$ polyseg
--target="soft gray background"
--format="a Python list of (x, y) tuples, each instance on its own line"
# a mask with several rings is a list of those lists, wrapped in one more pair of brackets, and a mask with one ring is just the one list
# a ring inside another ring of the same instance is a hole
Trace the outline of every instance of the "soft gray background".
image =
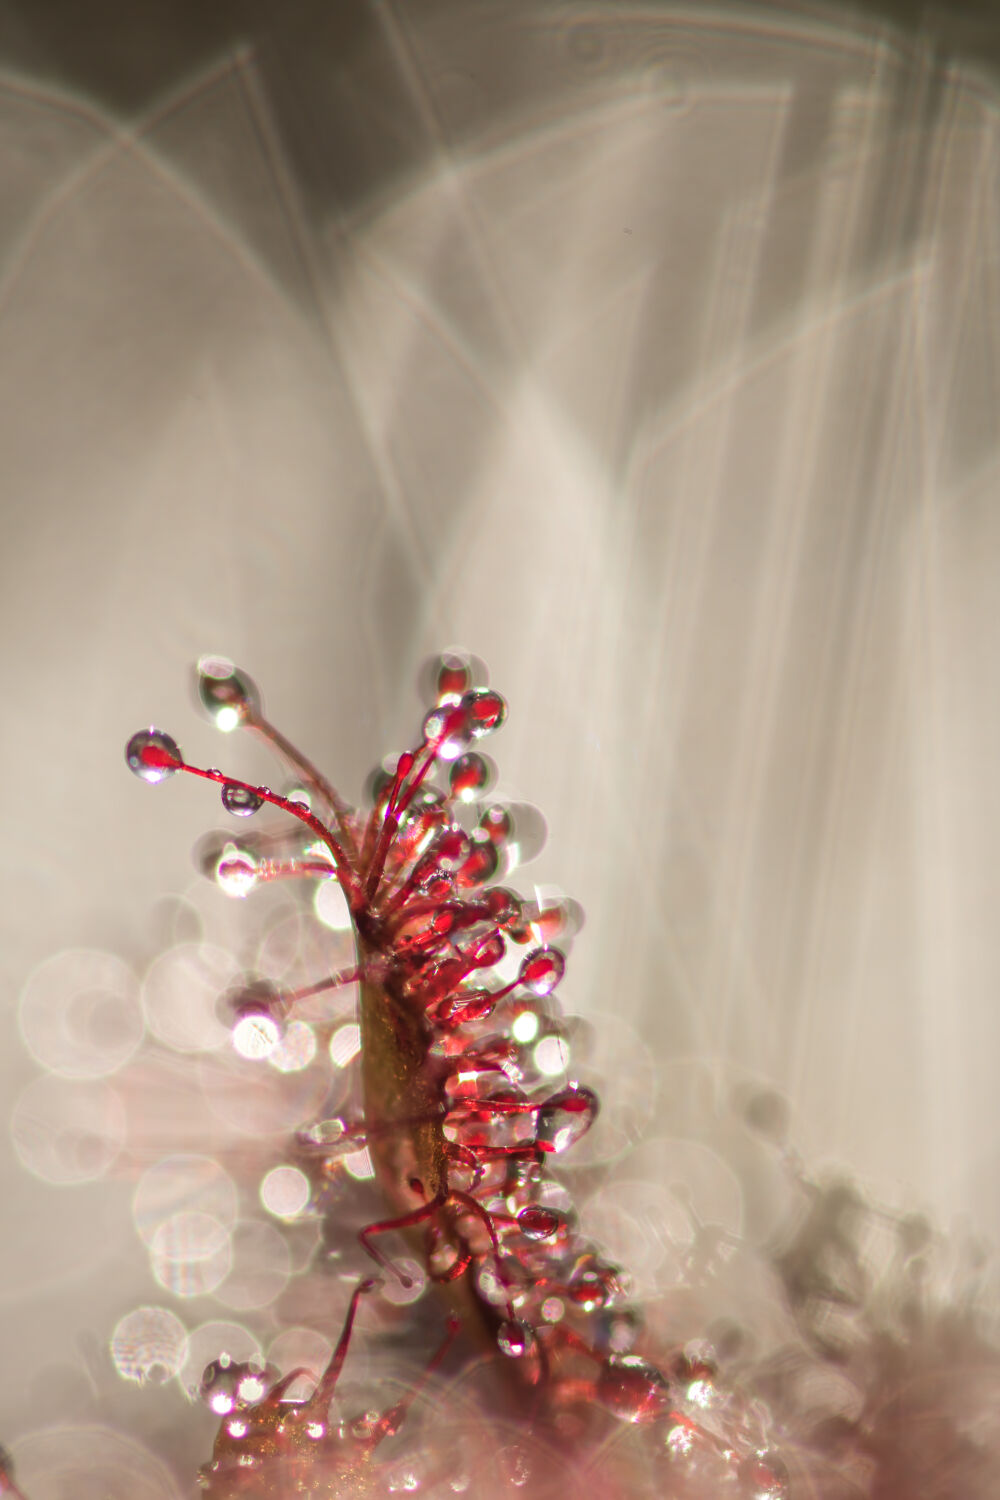
[[(124, 773), (121, 743), (152, 717), (205, 762), (222, 754), (190, 705), (188, 665), (205, 648), (229, 652), (264, 685), (271, 714), (356, 796), (368, 767), (413, 732), (416, 665), (433, 648), (461, 641), (487, 660), (512, 712), (496, 751), (509, 789), (543, 807), (551, 835), (537, 875), (572, 890), (589, 912), (566, 1000), (581, 1012), (626, 1017), (652, 1051), (662, 1132), (697, 1136), (706, 1108), (678, 1104), (692, 1069), (707, 1073), (719, 1111), (745, 1077), (769, 1080), (789, 1097), (794, 1142), (810, 1162), (843, 1162), (877, 1193), (1000, 1233), (995, 1083), (1000, 1057), (997, 926), (1000, 514), (997, 508), (998, 188), (997, 25), (992, 5), (885, 10), (552, 3), (96, 4), (6, 3), (0, 6), (0, 455), (2, 468), (3, 900), (0, 1080), (10, 1104), (38, 1070), (19, 1041), (15, 1008), (25, 977), (45, 955), (74, 946), (111, 949), (142, 968), (161, 943), (157, 899), (190, 886), (190, 846), (218, 818), (200, 787), (147, 792)], [(90, 1188), (52, 1189), (21, 1170), (3, 1136), (0, 1429), (8, 1439), (87, 1408), (81, 1338), (100, 1348), (118, 1316), (136, 1303), (161, 1300), (131, 1223), (127, 1173)], [(174, 1452), (184, 1413), (144, 1391), (105, 1418)], [(49, 1459), (36, 1500), (61, 1493)]]

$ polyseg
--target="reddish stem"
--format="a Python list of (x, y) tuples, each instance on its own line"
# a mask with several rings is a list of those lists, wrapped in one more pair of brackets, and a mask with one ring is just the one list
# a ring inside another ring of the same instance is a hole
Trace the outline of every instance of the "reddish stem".
[(256, 786), (214, 770), (208, 770), (181, 761), (175, 768), (197, 777), (244, 791), (289, 813), (306, 826), (322, 840), (332, 855), (342, 887), (352, 911), (357, 910), (363, 903), (362, 893), (352, 867), (343, 848), (320, 818), (302, 804), (278, 794), (266, 787)]
[(282, 999), (291, 1005), (330, 989), (340, 988), (355, 983), (359, 983), (364, 980), (366, 972), (362, 966), (339, 971), (323, 979), (291, 991), (282, 992)]
[(333, 1395), (346, 1358), (360, 1299), (378, 1284), (375, 1279), (366, 1279), (359, 1284), (352, 1295), (341, 1336), (328, 1366), (310, 1399), (309, 1405), (324, 1410), (328, 1407)]
[(370, 1236), (409, 1228), (430, 1218), (444, 1205), (447, 1199), (447, 1194), (439, 1193), (425, 1204), (410, 1213), (391, 1220), (380, 1221), (367, 1226), (359, 1232), (358, 1238), (364, 1250), (383, 1268), (392, 1272), (404, 1287), (412, 1286), (411, 1279), (402, 1273), (375, 1248), (369, 1241)]
[(282, 756), (300, 773), (310, 789), (319, 794), (329, 806), (337, 825), (341, 838), (356, 859), (357, 850), (354, 832), (350, 822), (352, 809), (317, 767), (274, 726), (262, 716), (248, 718), (245, 723)]

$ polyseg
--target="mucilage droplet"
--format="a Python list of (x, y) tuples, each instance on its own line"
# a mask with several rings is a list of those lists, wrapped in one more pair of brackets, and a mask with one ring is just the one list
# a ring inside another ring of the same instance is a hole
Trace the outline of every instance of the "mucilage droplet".
[(218, 729), (228, 732), (245, 723), (254, 721), (260, 713), (260, 695), (252, 679), (234, 667), (233, 663), (224, 657), (204, 656), (198, 662), (196, 672), (199, 697), (203, 705), (213, 718)]
[(183, 757), (175, 741), (166, 733), (151, 727), (133, 735), (126, 746), (125, 757), (130, 770), (139, 778), (151, 784), (158, 784), (183, 767)]
[(241, 817), (248, 817), (255, 813), (263, 806), (264, 798), (250, 788), (234, 783), (227, 782), (222, 788), (221, 799), (224, 807), (230, 814)]

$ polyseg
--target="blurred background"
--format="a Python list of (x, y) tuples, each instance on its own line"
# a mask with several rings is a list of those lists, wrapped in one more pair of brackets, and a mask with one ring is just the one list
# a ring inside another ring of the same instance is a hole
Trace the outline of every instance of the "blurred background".
[[(212, 1320), (267, 1322), (268, 1298), (171, 1283), (148, 1171), (167, 1158), (166, 1202), (238, 1228), (236, 1156), (214, 1175), (216, 1136), (243, 1140), (257, 1177), (281, 1153), (191, 1070), (213, 1039), (169, 1030), (194, 981), (149, 968), (184, 943), (222, 983), (261, 940), (264, 905), (227, 901), (195, 876), (190, 850), (221, 817), (206, 788), (179, 781), (153, 792), (126, 775), (121, 745), (150, 721), (172, 731), (191, 759), (265, 776), (255, 748), (218, 739), (191, 702), (191, 663), (204, 651), (226, 652), (262, 684), (270, 716), (356, 799), (370, 766), (411, 739), (422, 711), (414, 679), (429, 652), (461, 644), (485, 660), (511, 711), (495, 747), (503, 791), (543, 810), (549, 841), (521, 883), (559, 884), (587, 909), (564, 1000), (594, 1028), (611, 1129), (632, 1109), (610, 1184), (680, 1175), (725, 1226), (766, 1243), (780, 1222), (781, 1186), (740, 1110), (763, 1089), (807, 1171), (840, 1165), (882, 1201), (1000, 1235), (996, 917), (1000, 734), (998, 453), (1000, 16), (993, 5), (638, 4), (539, 0), (299, 0), (247, 3), (0, 1), (0, 384), (3, 875), (0, 1427), (44, 1500), (101, 1453), (103, 1494), (173, 1496), (189, 1461), (183, 1400), (120, 1381), (107, 1356), (110, 1334), (137, 1307), (159, 1308), (157, 1373), (176, 1371), (187, 1331)], [(288, 1277), (272, 1238), (258, 1262)]]

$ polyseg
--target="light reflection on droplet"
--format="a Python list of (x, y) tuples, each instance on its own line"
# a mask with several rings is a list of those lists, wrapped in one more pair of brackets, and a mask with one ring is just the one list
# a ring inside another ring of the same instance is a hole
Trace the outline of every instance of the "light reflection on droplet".
[(121, 1378), (141, 1383), (149, 1382), (162, 1383), (179, 1373), (187, 1354), (188, 1336), (186, 1328), (173, 1312), (157, 1306), (141, 1306), (120, 1319), (111, 1336), (110, 1343), (111, 1358)]
[(293, 1400), (304, 1400), (313, 1390), (316, 1382), (329, 1363), (333, 1347), (329, 1340), (309, 1328), (296, 1326), (282, 1331), (271, 1343), (267, 1352), (268, 1363), (283, 1376), (300, 1367), (310, 1372), (309, 1376), (303, 1376), (288, 1388), (287, 1397)]
[(78, 949), (54, 954), (31, 973), (22, 991), (19, 1004), (19, 1020), (22, 1037), (30, 1053), (44, 1068), (67, 1077), (92, 1078), (109, 1075), (122, 1067), (134, 1053), (145, 1031), (137, 980), (131, 968), (113, 953)]
[(271, 1066), (283, 1073), (298, 1072), (309, 1066), (316, 1056), (318, 1048), (314, 1030), (306, 1021), (294, 1020), (286, 1026), (284, 1034), (270, 1053), (268, 1060)]
[(228, 1229), (210, 1214), (194, 1211), (182, 1211), (163, 1221), (154, 1233), (150, 1246), (150, 1264), (156, 1280), (168, 1290), (181, 1297), (204, 1295), (215, 1290), (229, 1273), (231, 1262), (231, 1243)]
[(214, 1361), (227, 1356), (232, 1363), (243, 1363), (258, 1359), (263, 1364), (260, 1344), (251, 1332), (241, 1324), (213, 1319), (199, 1326), (189, 1334), (186, 1356), (179, 1375), (182, 1386), (191, 1400), (199, 1400), (205, 1369)]
[(240, 971), (235, 959), (223, 948), (204, 943), (184, 943), (169, 949), (154, 960), (143, 983), (142, 998), (149, 1027), (158, 1040), (179, 1051), (204, 1051), (218, 1049), (228, 1042), (229, 1033), (217, 1014), (217, 1002), (220, 995), (236, 982)]
[(565, 1072), (569, 1064), (570, 1054), (569, 1046), (563, 1038), (550, 1034), (539, 1041), (533, 1050), (532, 1056), (535, 1066), (539, 1072), (546, 1076), (554, 1077)]
[(359, 1181), (365, 1181), (373, 1179), (375, 1174), (373, 1164), (368, 1150), (365, 1148), (357, 1152), (348, 1154), (343, 1157), (343, 1162), (346, 1170), (350, 1176)]
[(276, 1217), (287, 1220), (295, 1219), (308, 1204), (311, 1191), (308, 1179), (302, 1171), (292, 1166), (283, 1165), (273, 1169), (266, 1174), (260, 1185), (260, 1198), (265, 1209)]
[(21, 1094), (11, 1115), (10, 1136), (17, 1155), (27, 1170), (48, 1183), (60, 1185), (90, 1181), (104, 1177), (118, 1156), (126, 1137), (126, 1114), (119, 1096), (108, 1084), (98, 1081), (79, 1082), (44, 1076), (31, 1082)]
[(346, 1068), (360, 1052), (361, 1043), (359, 1026), (355, 1023), (348, 1023), (338, 1028), (331, 1037), (329, 1045), (330, 1058), (336, 1067)]
[(291, 1255), (285, 1239), (275, 1226), (261, 1220), (248, 1220), (239, 1224), (233, 1233), (231, 1241), (232, 1266), (228, 1275), (215, 1292), (218, 1300), (234, 1310), (243, 1311), (269, 1306), (284, 1291), (291, 1274)]
[(345, 932), (351, 929), (352, 923), (349, 909), (341, 887), (336, 880), (323, 880), (317, 886), (313, 901), (314, 912), (319, 922), (332, 931)]
[(271, 1056), (280, 1041), (281, 1028), (273, 1016), (263, 1013), (252, 1013), (239, 1017), (232, 1029), (231, 1038), (234, 1049), (242, 1057), (248, 1060), (262, 1060)]
[(132, 1205), (133, 1219), (139, 1235), (149, 1246), (160, 1224), (181, 1211), (194, 1211), (209, 1215), (229, 1229), (235, 1221), (237, 1212), (237, 1191), (233, 1179), (214, 1158), (193, 1154), (176, 1154), (158, 1162), (144, 1172), (135, 1189)]

